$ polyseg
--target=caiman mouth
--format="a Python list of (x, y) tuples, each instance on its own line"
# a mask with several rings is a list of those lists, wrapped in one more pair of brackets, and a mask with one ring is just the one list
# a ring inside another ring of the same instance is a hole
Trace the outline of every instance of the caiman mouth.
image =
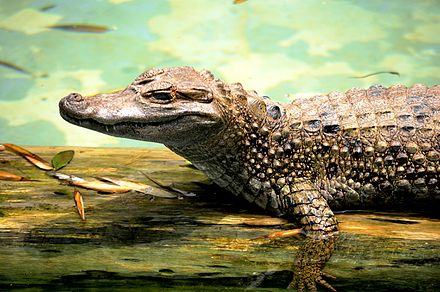
[[(68, 122), (78, 126), (113, 136), (119, 137), (130, 138), (140, 140), (154, 141), (157, 139), (149, 139), (151, 138), (164, 135), (167, 131), (179, 131), (182, 124), (189, 124), (194, 125), (201, 122), (206, 125), (212, 125), (216, 123), (214, 120), (210, 120), (208, 115), (192, 113), (177, 115), (179, 116), (160, 117), (160, 120), (152, 121), (123, 121), (110, 124), (103, 123), (92, 118), (86, 118), (82, 119), (73, 117), (66, 112), (60, 111), (60, 115)], [(150, 138), (146, 138), (145, 133), (149, 133)]]
[(118, 133), (118, 130), (123, 129), (129, 128), (134, 130), (137, 129), (144, 129), (148, 127), (156, 127), (172, 123), (184, 118), (185, 115), (175, 117), (163, 118), (159, 121), (151, 121), (147, 122), (143, 121), (124, 121), (118, 122), (111, 124), (106, 124), (98, 121), (94, 119), (90, 118), (81, 119), (73, 117), (64, 112), (60, 112), (62, 118), (71, 123), (75, 125), (83, 127), (101, 132), (108, 133)]

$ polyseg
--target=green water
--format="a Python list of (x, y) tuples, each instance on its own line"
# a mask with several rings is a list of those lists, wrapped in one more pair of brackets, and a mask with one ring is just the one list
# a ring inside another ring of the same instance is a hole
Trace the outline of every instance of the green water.
[[(0, 65), (0, 141), (25, 145), (137, 146), (155, 145), (110, 137), (70, 125), (58, 116), (57, 101), (71, 92), (90, 94), (123, 88), (144, 70), (153, 67), (185, 65), (210, 69), (218, 77), (228, 82), (241, 82), (248, 89), (254, 89), (279, 101), (288, 101), (291, 93), (327, 92), (333, 90), (345, 90), (354, 86), (367, 87), (375, 82), (389, 86), (394, 83), (409, 85), (421, 82), (430, 85), (439, 83), (440, 69), (440, 6), (438, 0), (428, 1), (340, 1), (250, 0), (235, 6), (232, 0), (171, 0), (167, 1), (127, 0), (76, 1), (34, 0), (0, 0), (0, 61), (15, 65), (27, 71), (22, 72), (6, 66)], [(51, 29), (47, 26), (61, 24), (85, 24), (105, 26), (110, 30), (103, 33), (85, 33)], [(396, 71), (401, 75), (383, 74), (361, 79), (350, 78), (378, 71)]]

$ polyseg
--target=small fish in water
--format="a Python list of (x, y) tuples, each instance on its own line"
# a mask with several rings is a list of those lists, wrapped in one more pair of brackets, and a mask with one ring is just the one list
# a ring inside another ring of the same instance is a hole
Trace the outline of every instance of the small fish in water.
[(241, 4), (247, 1), (248, 0), (234, 0), (233, 3), (234, 4)]
[(29, 71), (25, 69), (10, 62), (6, 61), (0, 60), (0, 66), (2, 66), (24, 74), (32, 75), (33, 74)]
[(39, 10), (43, 12), (46, 11), (47, 11), (57, 6), (54, 4), (50, 4), (45, 6), (44, 6), (39, 9)]
[(178, 194), (184, 196), (189, 197), (193, 197), (197, 195), (193, 193), (181, 190), (172, 186), (165, 185), (153, 179), (143, 172), (141, 172), (146, 178), (155, 184), (164, 189)]
[(107, 27), (103, 26), (96, 25), (76, 24), (62, 24), (58, 25), (54, 25), (48, 26), (48, 28), (61, 30), (75, 32), (96, 33), (102, 33), (110, 31), (111, 29)]
[(365, 75), (359, 76), (354, 76), (350, 78), (354, 78), (359, 79), (365, 78), (376, 75), (383, 74), (389, 74), (396, 75), (400, 77), (400, 73), (395, 71), (378, 71), (380, 72), (376, 72)]
[(372, 220), (384, 222), (388, 222), (398, 224), (417, 224), (420, 222), (413, 220), (398, 219), (382, 218), (369, 218), (369, 220)]

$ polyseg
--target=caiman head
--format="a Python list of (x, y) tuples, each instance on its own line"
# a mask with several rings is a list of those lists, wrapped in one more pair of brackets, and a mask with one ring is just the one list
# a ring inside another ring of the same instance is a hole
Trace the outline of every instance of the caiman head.
[(202, 142), (219, 133), (225, 128), (225, 91), (223, 82), (215, 79), (209, 71), (197, 71), (190, 67), (177, 67), (164, 69), (152, 69), (145, 72), (133, 81), (126, 89), (116, 92), (85, 97), (77, 93), (73, 93), (63, 98), (59, 103), (60, 113), (63, 118), (71, 123), (110, 135), (160, 143), (173, 147), (179, 147), (191, 144)]
[[(115, 136), (162, 143), (173, 151), (189, 160), (218, 184), (236, 194), (245, 192), (244, 186), (248, 181), (250, 173), (254, 174), (258, 169), (254, 167), (256, 159), (262, 159), (262, 153), (272, 146), (271, 136), (277, 141), (282, 135), (279, 129), (284, 125), (288, 115), (283, 107), (267, 98), (258, 96), (256, 92), (244, 90), (240, 83), (227, 84), (216, 78), (208, 70), (197, 71), (189, 67), (172, 68), (148, 70), (133, 81), (126, 89), (112, 93), (84, 97), (76, 92), (63, 98), (59, 103), (61, 116), (70, 123)], [(273, 135), (268, 134), (275, 130)]]

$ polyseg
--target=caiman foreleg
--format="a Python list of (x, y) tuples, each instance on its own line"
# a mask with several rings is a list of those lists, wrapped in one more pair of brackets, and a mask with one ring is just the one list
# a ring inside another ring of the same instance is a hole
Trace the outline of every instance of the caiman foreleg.
[(327, 262), (330, 258), (336, 242), (338, 238), (338, 227), (336, 218), (327, 203), (325, 199), (309, 180), (298, 180), (287, 188), (283, 188), (284, 192), (283, 196), (289, 207), (289, 212), (297, 223), (302, 227), (303, 233), (306, 237), (297, 254), (294, 269), (294, 277), (288, 288), (295, 288), (299, 291), (309, 290), (316, 291), (316, 283), (332, 291), (336, 291), (333, 287), (324, 280), (322, 270)]

